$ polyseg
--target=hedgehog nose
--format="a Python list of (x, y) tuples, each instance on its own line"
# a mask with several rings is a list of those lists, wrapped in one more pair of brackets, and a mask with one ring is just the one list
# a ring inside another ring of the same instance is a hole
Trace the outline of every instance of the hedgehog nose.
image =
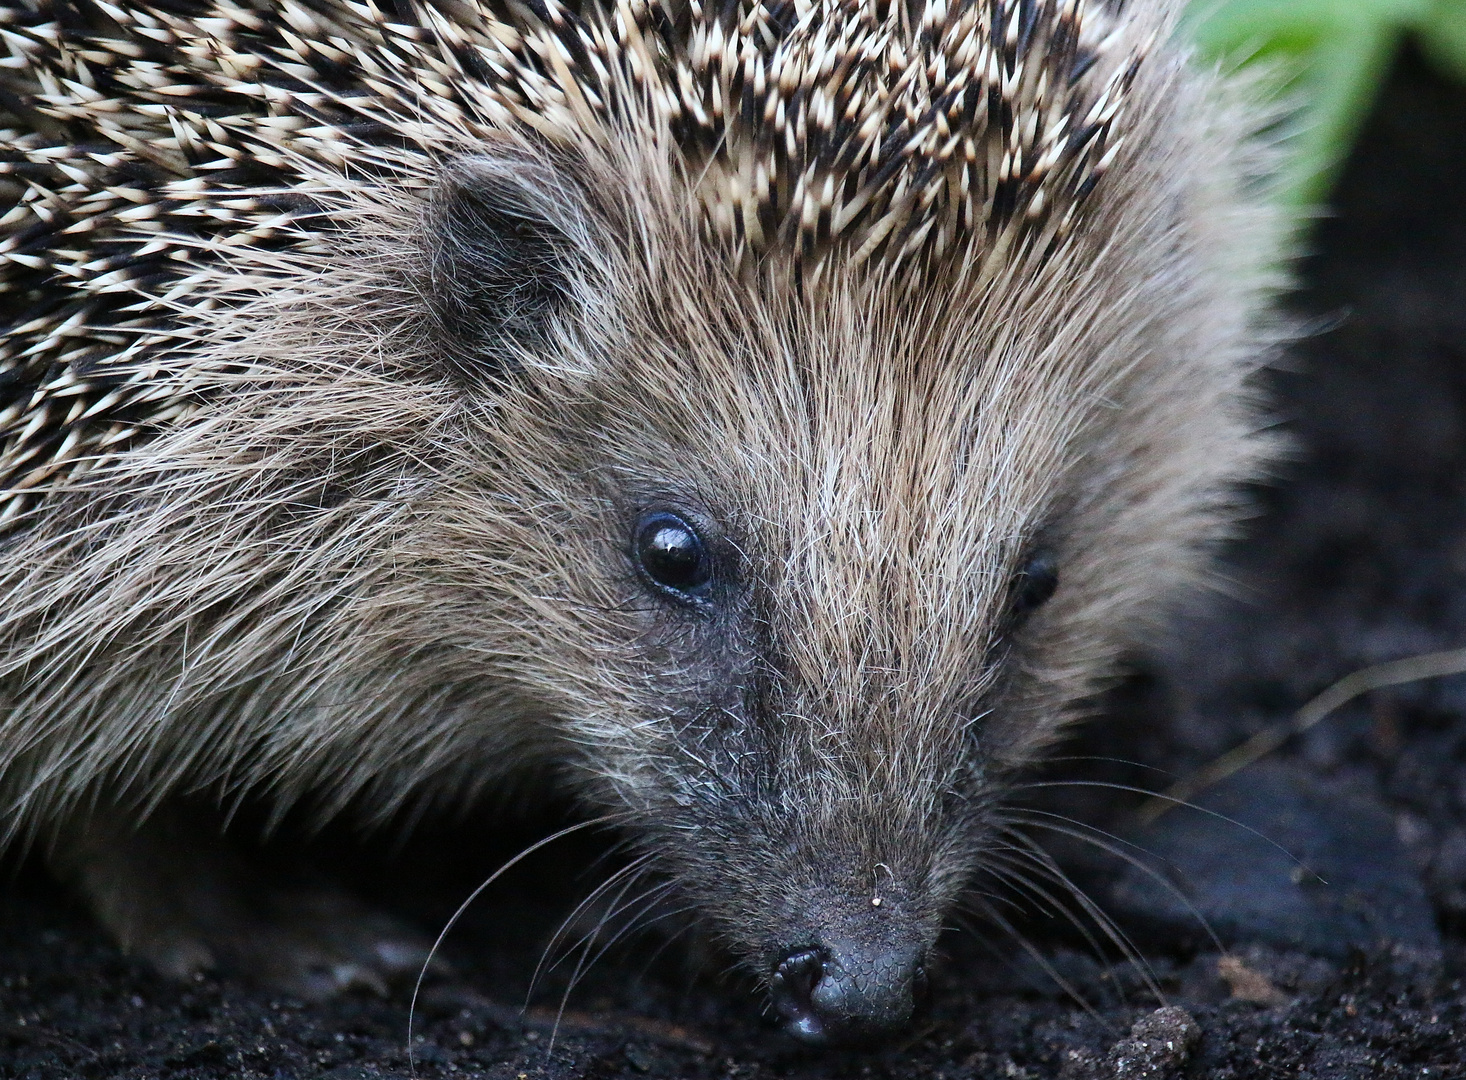
[(777, 965), (770, 982), (774, 1006), (784, 1020), (786, 1031), (802, 1041), (814, 1044), (873, 1041), (899, 1030), (910, 1022), (919, 998), (924, 995), (926, 979), (920, 950), (898, 948), (820, 947), (793, 950)]

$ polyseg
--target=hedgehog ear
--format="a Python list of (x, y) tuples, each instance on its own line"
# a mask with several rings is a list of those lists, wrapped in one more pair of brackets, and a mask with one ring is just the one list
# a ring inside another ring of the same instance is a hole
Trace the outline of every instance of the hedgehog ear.
[(584, 197), (564, 176), (544, 163), (516, 155), (460, 157), (445, 168), (431, 198), (426, 223), (428, 264), (427, 301), (433, 326), (453, 375), (474, 383), (524, 369), (526, 359), (545, 349), (573, 319), (592, 264), (592, 229)]

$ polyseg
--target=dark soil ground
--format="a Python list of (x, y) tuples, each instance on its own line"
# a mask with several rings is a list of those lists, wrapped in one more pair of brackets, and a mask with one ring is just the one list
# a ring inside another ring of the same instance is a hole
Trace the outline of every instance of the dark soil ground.
[[(1223, 811), (1301, 855), (1269, 879), (1276, 849), (1252, 847), (1247, 831), (1181, 811), (1138, 839), (1181, 868), (1182, 891), (1234, 950), (1226, 958), (1166, 892), (1126, 863), (1056, 846), (1057, 855), (1140, 942), (1150, 967), (1101, 958), (1063, 919), (1029, 915), (1020, 927), (1033, 954), (978, 926), (947, 941), (929, 1014), (903, 1044), (861, 1054), (819, 1055), (794, 1048), (763, 1017), (753, 988), (718, 974), (725, 961), (666, 935), (644, 934), (600, 958), (565, 1000), (569, 962), (542, 978), (525, 1012), (532, 972), (556, 926), (605, 872), (610, 837), (583, 835), (547, 850), (484, 895), (447, 942), (453, 971), (426, 984), (412, 1044), (418, 1077), (1004, 1077), (1383, 1078), (1466, 1077), (1466, 677), (1448, 678), (1370, 694), (1214, 795)], [(1281, 418), (1301, 447), (1274, 487), (1259, 493), (1260, 515), (1229, 557), (1238, 597), (1197, 610), (1147, 674), (1134, 680), (1050, 776), (1155, 788), (1282, 717), (1339, 676), (1372, 662), (1466, 643), (1466, 90), (1441, 82), (1407, 52), (1344, 178), (1332, 216), (1315, 233), (1297, 306), (1315, 329), (1271, 378)], [(275, 1078), (408, 1077), (408, 992), (312, 1005), (256, 992), (226, 980), (170, 985), (123, 957), (37, 869), (26, 865), (0, 893), (0, 1078)], [(465, 826), (422, 834), (392, 857), (339, 836), (318, 839), (306, 853), (426, 930), (435, 930), (483, 875), (558, 822), (550, 815), (489, 834)], [(1109, 787), (1040, 788), (1041, 806), (1125, 834), (1138, 796)], [(1186, 1011), (1156, 1013), (1158, 995)]]

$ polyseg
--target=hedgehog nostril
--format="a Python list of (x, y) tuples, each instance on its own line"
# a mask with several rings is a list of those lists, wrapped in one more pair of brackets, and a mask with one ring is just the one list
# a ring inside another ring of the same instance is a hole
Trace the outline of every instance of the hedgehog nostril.
[(769, 983), (772, 1000), (789, 1034), (807, 1043), (866, 1043), (882, 1039), (907, 1026), (927, 995), (927, 975), (921, 952), (912, 946), (888, 947), (843, 943), (792, 950), (775, 968)]
[(825, 1037), (824, 1026), (813, 1003), (813, 994), (824, 974), (825, 955), (819, 949), (803, 948), (790, 953), (778, 964), (770, 980), (770, 987), (775, 1007), (783, 1018), (790, 1033), (807, 1042), (822, 1042)]

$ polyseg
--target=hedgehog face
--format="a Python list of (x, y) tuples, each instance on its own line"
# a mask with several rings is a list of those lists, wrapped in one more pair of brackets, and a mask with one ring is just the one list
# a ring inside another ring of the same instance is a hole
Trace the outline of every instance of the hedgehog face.
[[(485, 598), (480, 649), (524, 699), (544, 703), (559, 747), (577, 747), (583, 790), (599, 804), (628, 809), (647, 850), (767, 984), (790, 1032), (813, 1041), (888, 1031), (909, 1018), (940, 923), (1001, 837), (994, 806), (1014, 768), (1026, 763), (1109, 673), (1140, 613), (1187, 568), (1240, 454), (1231, 417), (1201, 414), (1214, 387), (1199, 387), (1198, 410), (1158, 405), (1179, 389), (1161, 351), (1192, 328), (1155, 290), (1140, 307), (1135, 282), (1164, 276), (1154, 262), (1120, 266), (1093, 290), (1058, 289), (1045, 261), (995, 291), (959, 274), (903, 296), (873, 272), (830, 273), (819, 288), (796, 289), (779, 268), (749, 280), (666, 206), (640, 205), (658, 243), (633, 252), (612, 244), (538, 240), (563, 299), (505, 365), (498, 327), (480, 361), (462, 337), (453, 365), (494, 374), (464, 392), (480, 402), (467, 470), (497, 501), (458, 504), (452, 549), (494, 549), (498, 578), (472, 583)], [(1196, 462), (1169, 477), (1158, 461), (1227, 445), (1201, 485)], [(595, 221), (594, 209), (538, 214), (538, 220)]]
[[(792, 545), (786, 529), (717, 524), (711, 510), (683, 505), (674, 516), (663, 499), (637, 521), (629, 554), (647, 588), (641, 603), (645, 625), (633, 648), (647, 667), (635, 725), (650, 734), (626, 749), (631, 780), (617, 795), (635, 805), (650, 851), (769, 986), (773, 1007), (791, 1034), (810, 1042), (869, 1038), (903, 1026), (922, 997), (926, 961), (942, 919), (977, 863), (992, 829), (985, 815), (998, 789), (981, 732), (1008, 667), (1005, 643), (991, 640), (983, 621), (957, 629), (929, 610), (906, 620), (893, 612), (914, 599), (902, 571), (961, 606), (982, 602), (963, 579), (945, 576), (964, 561), (941, 535), (918, 541), (904, 568), (877, 534), (875, 557), (851, 567), (843, 542), (810, 516)], [(1038, 554), (1015, 574), (990, 621), (1015, 635), (1051, 592), (1055, 578), (1047, 557)], [(928, 636), (924, 644), (900, 632), (902, 622)], [(827, 593), (839, 578), (855, 592)], [(936, 666), (955, 661), (962, 666), (947, 675)]]
[[(661, 432), (695, 429), (648, 416), (614, 432), (616, 446), (651, 445), (640, 465), (614, 470), (626, 482), (601, 564), (629, 625), (603, 640), (612, 653), (593, 666), (602, 699), (590, 714), (566, 719), (573, 740), (594, 748), (584, 757), (600, 799), (631, 808), (649, 851), (769, 986), (775, 1007), (791, 1032), (809, 1041), (856, 1038), (895, 1028), (909, 1020), (940, 923), (994, 841), (990, 812), (1017, 749), (1002, 745), (1017, 730), (1042, 739), (1074, 690), (1042, 681), (1044, 635), (1059, 638), (1073, 610), (1064, 577), (1065, 540), (1045, 514), (1056, 497), (1042, 482), (1009, 500), (991, 498), (997, 463), (960, 455), (964, 426), (946, 417), (913, 431), (882, 420), (876, 394), (853, 412), (875, 429), (865, 441), (852, 436), (842, 408), (780, 437), (720, 429), (696, 434), (703, 452), (663, 443)], [(914, 386), (897, 413), (910, 417), (923, 389)], [(1074, 657), (1095, 669), (1108, 657)]]

